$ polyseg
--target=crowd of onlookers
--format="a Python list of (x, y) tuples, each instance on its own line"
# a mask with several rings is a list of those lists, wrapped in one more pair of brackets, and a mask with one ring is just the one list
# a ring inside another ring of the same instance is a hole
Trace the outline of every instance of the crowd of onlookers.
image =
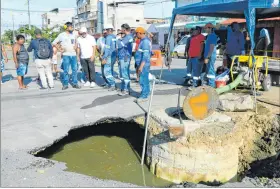
[[(137, 101), (143, 101), (147, 100), (150, 90), (149, 76), (150, 64), (150, 60), (152, 53), (152, 49), (150, 37), (147, 31), (142, 26), (132, 30), (128, 24), (123, 24), (120, 30), (117, 31), (117, 35), (114, 34), (115, 30), (112, 25), (105, 26), (102, 35), (100, 35), (97, 41), (93, 35), (90, 35), (85, 27), (80, 28), (80, 30), (74, 30), (71, 22), (67, 22), (64, 26), (65, 31), (59, 34), (57, 38), (52, 42), (42, 37), (42, 33), (40, 29), (35, 29), (35, 39), (32, 40), (27, 48), (25, 48), (25, 37), (22, 35), (16, 35), (16, 42), (13, 46), (13, 60), (15, 64), (18, 82), (19, 86), (19, 90), (25, 90), (29, 88), (23, 82), (28, 70), (29, 56), (28, 52), (33, 52), (33, 57), (38, 73), (38, 81), (40, 81), (42, 91), (43, 90), (54, 88), (54, 79), (58, 79), (60, 72), (58, 66), (60, 63), (61, 75), (61, 80), (63, 85), (62, 90), (68, 89), (70, 79), (73, 88), (80, 89), (81, 87), (78, 83), (78, 78), (79, 64), (81, 68), (83, 74), (82, 79), (85, 87), (96, 87), (95, 81), (96, 77), (95, 64), (97, 57), (101, 62), (101, 73), (105, 84), (102, 86), (110, 91), (118, 90), (120, 96), (127, 95), (130, 93), (130, 62), (133, 57), (135, 60), (135, 66), (137, 78), (142, 90), (140, 95)], [(1, 67), (7, 60), (7, 56), (5, 51), (2, 47), (1, 58)], [(120, 89), (116, 89), (116, 78), (121, 79), (121, 85)], [(118, 63), (118, 75), (114, 75), (114, 65)], [(69, 70), (71, 67), (71, 80)], [(2, 75), (3, 69), (0, 70)]]
[[(42, 37), (42, 33), (40, 29), (35, 30), (35, 38), (30, 43), (27, 49), (24, 47), (25, 39), (24, 35), (16, 35), (16, 41), (12, 51), (20, 90), (25, 90), (28, 88), (23, 81), (28, 70), (29, 56), (28, 52), (33, 52), (33, 56), (42, 90), (50, 89), (54, 88), (54, 80), (61, 77), (62, 85), (62, 90), (67, 90), (70, 80), (73, 88), (80, 89), (81, 87), (78, 83), (78, 72), (81, 66), (82, 74), (82, 82), (85, 87), (95, 87), (96, 73), (95, 64), (97, 57), (101, 62), (101, 73), (104, 80), (103, 87), (111, 91), (118, 90), (120, 96), (127, 95), (130, 93), (130, 64), (133, 57), (135, 61), (136, 81), (140, 84), (142, 91), (137, 101), (142, 101), (148, 98), (150, 91), (149, 75), (152, 50), (151, 40), (153, 36), (146, 31), (142, 26), (132, 30), (128, 24), (123, 24), (115, 36), (115, 30), (112, 25), (105, 26), (102, 34), (96, 35), (90, 35), (85, 27), (80, 28), (80, 30), (74, 30), (71, 22), (67, 22), (64, 26), (65, 31), (59, 34), (57, 38), (52, 42)], [(215, 66), (216, 58), (216, 52), (219, 47), (220, 38), (215, 32), (213, 24), (209, 23), (203, 28), (198, 26), (190, 30), (190, 36), (187, 41), (185, 51), (185, 57), (187, 57), (186, 83), (191, 91), (195, 87), (206, 84), (212, 87), (216, 87), (215, 81), (217, 74)], [(250, 39), (247, 32), (246, 38), (241, 31), (238, 23), (233, 23), (228, 27), (224, 55), (224, 69), (229, 68), (232, 62), (232, 57), (236, 55), (244, 55)], [(265, 55), (266, 49), (270, 41), (269, 35), (267, 29), (262, 29), (255, 50), (257, 55)], [(1, 79), (4, 68), (4, 63), (8, 61), (7, 55), (2, 45), (1, 50)], [(121, 85), (120, 89), (116, 89), (116, 78), (121, 80)], [(116, 63), (118, 66), (118, 73), (116, 76), (113, 68)], [(202, 35), (202, 30), (206, 32), (206, 36)], [(71, 68), (72, 73), (70, 78), (69, 69)], [(62, 71), (59, 71), (59, 63)]]

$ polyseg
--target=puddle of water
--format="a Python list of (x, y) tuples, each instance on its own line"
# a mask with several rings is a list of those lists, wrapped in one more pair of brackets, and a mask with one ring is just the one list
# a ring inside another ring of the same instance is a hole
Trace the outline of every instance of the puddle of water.
[[(75, 137), (73, 138), (74, 133), (70, 133), (67, 139), (61, 142), (59, 146), (49, 152), (42, 152), (39, 156), (66, 163), (67, 171), (81, 173), (89, 176), (93, 176), (102, 179), (114, 180), (141, 186), (146, 186), (163, 187), (170, 186), (172, 183), (168, 181), (158, 178), (149, 171), (146, 165), (142, 167), (140, 163), (141, 155), (139, 157), (140, 148), (142, 151), (143, 136), (144, 132), (138, 125), (123, 123), (122, 124), (116, 123), (110, 124), (103, 124), (96, 126), (91, 126), (92, 131), (86, 132), (90, 127), (86, 128), (84, 132), (88, 135), (92, 132), (91, 136), (83, 137), (83, 139)], [(116, 131), (116, 136), (112, 135)], [(104, 130), (103, 136), (102, 134), (102, 130)], [(96, 135), (92, 136), (94, 132)]]

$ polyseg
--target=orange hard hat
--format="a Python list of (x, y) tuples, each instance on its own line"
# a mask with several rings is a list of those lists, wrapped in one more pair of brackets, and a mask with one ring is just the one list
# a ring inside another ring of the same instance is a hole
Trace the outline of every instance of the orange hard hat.
[(207, 23), (205, 26), (205, 28), (214, 28), (214, 25), (211, 23)]
[(142, 27), (137, 27), (135, 31), (136, 33), (140, 33), (144, 34), (146, 32), (144, 28)]

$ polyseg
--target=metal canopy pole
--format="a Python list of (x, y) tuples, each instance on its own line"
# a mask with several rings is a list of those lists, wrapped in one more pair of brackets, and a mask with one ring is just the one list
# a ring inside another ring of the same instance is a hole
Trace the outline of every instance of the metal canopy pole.
[(151, 94), (150, 98), (149, 103), (148, 109), (147, 116), (145, 123), (145, 133), (143, 147), (142, 153), (141, 164), (143, 167), (145, 154), (146, 149), (146, 145), (147, 135), (149, 123), (150, 115), (151, 108), (153, 95), (155, 83), (155, 79), (153, 79), (153, 82)]

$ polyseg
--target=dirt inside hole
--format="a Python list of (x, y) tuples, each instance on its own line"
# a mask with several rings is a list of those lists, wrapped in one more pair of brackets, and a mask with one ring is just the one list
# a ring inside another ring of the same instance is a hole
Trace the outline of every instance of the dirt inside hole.
[(71, 130), (68, 135), (58, 142), (43, 151), (36, 154), (37, 157), (42, 157), (66, 163), (67, 171), (75, 172), (103, 179), (114, 180), (141, 186), (160, 187), (166, 187), (171, 185), (171, 182), (158, 178), (149, 171), (146, 165), (142, 167), (140, 163), (144, 136), (144, 130), (137, 123), (133, 122), (117, 121), (119, 122), (103, 123)]

